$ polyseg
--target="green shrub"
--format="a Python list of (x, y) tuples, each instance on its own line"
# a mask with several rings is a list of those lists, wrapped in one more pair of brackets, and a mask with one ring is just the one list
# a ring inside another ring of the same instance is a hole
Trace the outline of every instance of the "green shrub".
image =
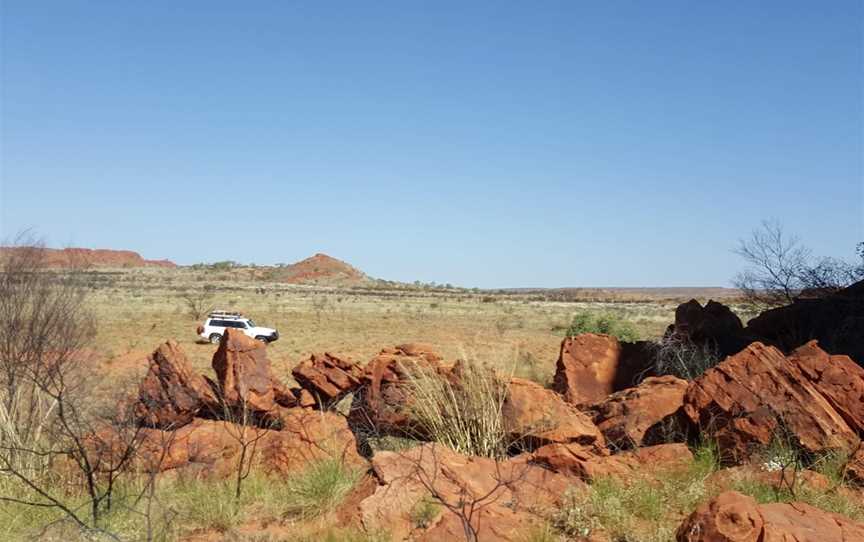
[(595, 314), (587, 312), (579, 312), (574, 315), (566, 332), (566, 336), (570, 337), (585, 333), (607, 334), (615, 337), (622, 341), (629, 342), (634, 342), (639, 340), (639, 335), (632, 323), (620, 316), (613, 313), (607, 313)]

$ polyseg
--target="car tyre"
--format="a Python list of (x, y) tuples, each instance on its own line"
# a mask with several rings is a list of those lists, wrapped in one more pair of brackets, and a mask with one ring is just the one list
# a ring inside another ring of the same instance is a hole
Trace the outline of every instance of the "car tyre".
[(263, 336), (256, 336), (255, 339), (266, 344), (270, 342), (269, 341), (267, 337)]
[(221, 340), (222, 336), (220, 334), (216, 333), (212, 333), (209, 337), (209, 342), (212, 344), (218, 344)]

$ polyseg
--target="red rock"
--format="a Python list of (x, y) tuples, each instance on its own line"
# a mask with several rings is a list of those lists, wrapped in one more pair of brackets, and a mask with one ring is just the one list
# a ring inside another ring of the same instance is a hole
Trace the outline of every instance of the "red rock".
[(855, 433), (795, 365), (789, 362), (778, 349), (754, 342), (744, 350), (722, 362), (691, 383), (684, 398), (684, 413), (705, 432), (714, 436), (717, 440), (725, 463), (734, 463), (743, 461), (759, 448), (769, 445), (782, 424), (802, 448), (812, 453), (851, 448), (857, 440)]
[(753, 498), (734, 492), (725, 492), (698, 508), (687, 518), (677, 531), (676, 538), (677, 542), (760, 542), (765, 524), (756, 502)]
[(502, 410), (503, 421), (510, 441), (522, 444), (531, 449), (551, 443), (575, 443), (600, 447), (605, 445), (603, 437), (590, 418), (565, 401), (557, 394), (529, 380), (513, 378), (510, 382)]
[(171, 340), (162, 344), (148, 357), (149, 369), (139, 388), (138, 401), (135, 407), (136, 417), (145, 425), (153, 427), (176, 428), (189, 423), (201, 411), (215, 409), (218, 402), (214, 393), (203, 376), (194, 373), (182, 349), (176, 341)]
[(667, 429), (675, 430), (675, 416), (682, 406), (685, 393), (688, 387), (687, 381), (671, 376), (649, 377), (637, 386), (612, 394), (602, 401), (591, 406), (589, 411), (593, 416), (593, 420), (610, 445), (621, 448), (636, 447), (659, 442), (665, 438)]
[(407, 382), (406, 368), (420, 367), (430, 370), (442, 370), (441, 357), (429, 349), (415, 345), (404, 345), (396, 347), (384, 349), (366, 365), (362, 378), (362, 387), (357, 390), (351, 409), (352, 424), (368, 428), (380, 434), (391, 434), (407, 436), (414, 436), (409, 414), (411, 397)]
[(265, 416), (274, 413), (278, 406), (293, 406), (297, 401), (290, 392), (274, 377), (266, 352), (266, 345), (247, 336), (239, 330), (228, 327), (213, 358), (212, 365), (218, 380), (218, 387), (227, 408), (233, 412), (232, 416), (244, 408), (255, 417)]
[(255, 454), (252, 463), (259, 466), (268, 474), (283, 474), (303, 470), (310, 462), (330, 458), (337, 458), (352, 466), (362, 467), (366, 464), (356, 451), (356, 441), (344, 418), (334, 413), (293, 408), (281, 410), (282, 429), (277, 431), (253, 426), (243, 426), (223, 421), (196, 419), (191, 423), (177, 430), (171, 431), (152, 429), (143, 429), (143, 442), (139, 452), (139, 460), (143, 468), (160, 472), (177, 471), (186, 475), (223, 478), (235, 475), (242, 442), (250, 443), (246, 452)]
[(611, 455), (607, 452), (602, 452), (577, 444), (556, 444), (542, 446), (530, 455), (530, 462), (546, 467), (555, 472), (578, 477), (587, 482), (606, 477), (616, 477), (626, 479), (643, 472), (654, 472), (682, 468), (692, 462), (693, 456), (685, 444), (679, 443), (665, 444), (634, 449)]
[[(134, 251), (122, 250), (77, 248), (54, 249), (46, 248), (39, 248), (40, 252), (43, 256), (45, 265), (52, 268), (59, 268), (73, 266), (123, 268), (155, 267), (170, 268), (177, 268), (176, 264), (168, 260), (146, 260)], [(0, 247), (0, 259), (6, 254), (13, 254), (17, 251), (25, 250), (30, 247)]]
[(844, 355), (830, 355), (818, 346), (818, 342), (814, 340), (796, 349), (788, 358), (842, 417), (860, 436), (864, 437), (864, 369)]
[(313, 395), (306, 389), (299, 388), (295, 393), (298, 401), (298, 406), (305, 408), (311, 408), (316, 406), (317, 402)]
[(349, 393), (353, 392), (360, 386), (363, 372), (357, 363), (346, 359), (342, 359), (328, 353), (314, 354), (302, 361), (292, 370), (292, 374), (300, 386), (310, 392), (314, 397), (318, 397), (325, 405), (334, 403)]
[[(412, 511), (425, 498), (435, 502), (443, 501), (458, 509), (462, 503), (485, 497), (472, 520), (472, 526), (480, 531), (480, 540), (497, 541), (522, 541), (527, 530), (538, 522), (536, 511), (554, 506), (575, 480), (530, 464), (519, 458), (497, 462), (493, 459), (462, 456), (440, 445), (428, 444), (400, 452), (378, 452), (372, 459), (373, 471), (380, 484), (373, 495), (363, 500), (360, 506), (366, 532), (386, 530), (393, 540), (412, 539), (430, 541), (464, 539), (464, 533), (458, 516), (439, 504), (439, 512), (425, 529), (417, 528), (412, 520)], [(433, 491), (437, 498), (429, 497)]]
[(864, 540), (864, 525), (838, 514), (824, 511), (803, 503), (775, 503), (760, 505), (751, 497), (732, 491), (719, 495), (693, 512), (682, 524), (677, 531), (677, 542), (848, 542)]
[(587, 405), (601, 400), (611, 393), (635, 385), (642, 376), (650, 376), (651, 360), (645, 343), (621, 343), (613, 336), (587, 333), (572, 337), (565, 338), (562, 342), (553, 383), (553, 389), (564, 396), (566, 401), (575, 405)]

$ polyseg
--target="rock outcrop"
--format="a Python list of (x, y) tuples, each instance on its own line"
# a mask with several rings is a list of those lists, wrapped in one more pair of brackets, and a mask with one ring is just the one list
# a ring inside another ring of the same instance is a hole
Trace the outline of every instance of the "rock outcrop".
[(586, 333), (573, 337), (566, 338), (562, 341), (552, 388), (564, 397), (567, 402), (576, 405), (588, 405), (604, 399), (609, 394), (636, 385), (641, 378), (651, 375), (652, 357), (647, 343), (620, 343), (615, 337), (601, 334)]
[(246, 412), (255, 418), (272, 418), (279, 407), (290, 407), (296, 405), (296, 397), (274, 377), (266, 352), (266, 345), (247, 336), (240, 330), (228, 328), (223, 336), (219, 346), (213, 357), (212, 366), (217, 376), (218, 389), (226, 410), (234, 415), (240, 412)]
[(593, 416), (593, 420), (610, 445), (617, 448), (631, 448), (668, 441), (674, 432), (683, 441), (686, 436), (678, 426), (677, 414), (683, 405), (684, 396), (688, 387), (688, 382), (673, 376), (648, 377), (636, 387), (613, 393), (603, 400), (591, 406), (588, 412)]
[(864, 365), (864, 279), (836, 293), (820, 299), (798, 299), (790, 305), (766, 311), (748, 322), (747, 327), (748, 332), (776, 344), (787, 352), (814, 339), (818, 341), (822, 348), (833, 354), (844, 354), (849, 356), (859, 364)]
[(303, 470), (310, 462), (334, 457), (358, 468), (366, 464), (357, 452), (354, 436), (343, 417), (333, 413), (296, 408), (282, 410), (282, 426), (279, 431), (252, 426), (243, 426), (224, 421), (197, 419), (177, 430), (144, 429), (138, 458), (143, 468), (157, 472), (176, 471), (188, 476), (199, 476), (221, 478), (235, 476), (242, 442), (254, 443), (256, 457), (266, 472), (282, 474)]
[(292, 371), (293, 376), (300, 386), (325, 405), (332, 404), (338, 401), (346, 395), (353, 392), (362, 384), (363, 370), (357, 363), (347, 359), (343, 359), (328, 353), (313, 354), (298, 364)]
[(383, 350), (364, 367), (361, 386), (355, 395), (351, 410), (352, 425), (372, 429), (377, 432), (414, 437), (409, 412), (412, 398), (406, 382), (408, 376), (406, 371), (421, 368), (425, 370), (444, 370), (440, 357), (430, 346), (421, 344), (406, 344)]
[(864, 438), (864, 369), (846, 355), (830, 355), (819, 347), (818, 342), (814, 340), (809, 342), (793, 351), (787, 358), (810, 382), (816, 389), (860, 436)]
[(741, 321), (727, 305), (710, 300), (704, 307), (694, 299), (677, 306), (675, 313), (675, 322), (667, 332), (673, 334), (676, 338), (690, 341), (696, 344), (705, 345), (717, 350), (720, 355), (725, 356), (735, 354), (757, 339), (746, 331)]
[(418, 526), (413, 512), (425, 502), (443, 502), (457, 510), (476, 501), (480, 503), (471, 519), (471, 527), (480, 529), (482, 540), (515, 542), (523, 539), (527, 530), (539, 520), (535, 511), (553, 506), (576, 481), (519, 459), (497, 462), (487, 458), (462, 456), (440, 445), (427, 444), (402, 452), (378, 452), (372, 459), (372, 469), (379, 484), (374, 493), (360, 503), (363, 525), (368, 532), (387, 531), (393, 540), (414, 540), (431, 541), (463, 539), (465, 535), (459, 517), (440, 505), (434, 506), (425, 526)]
[[(52, 268), (81, 267), (110, 268), (137, 268), (148, 267), (177, 268), (176, 264), (168, 260), (146, 260), (139, 253), (126, 250), (75, 248), (54, 249), (46, 248), (40, 248), (39, 250), (46, 266)], [(9, 255), (13, 255), (17, 252), (32, 249), (29, 247), (0, 247), (0, 258)]]
[(158, 347), (153, 353), (148, 356), (149, 368), (146, 376), (139, 386), (138, 400), (135, 406), (135, 414), (140, 423), (147, 426), (165, 428), (178, 428), (191, 422), (193, 418), (201, 413), (211, 412), (218, 407), (217, 397), (203, 376), (194, 373), (180, 345), (175, 341), (169, 340)]
[(840, 515), (824, 511), (803, 503), (776, 503), (760, 505), (751, 497), (731, 491), (719, 495), (693, 512), (682, 524), (677, 531), (677, 542), (762, 542), (775, 541), (804, 542), (848, 542), (864, 540), (864, 525)]
[(590, 482), (599, 478), (610, 477), (628, 478), (645, 471), (656, 472), (666, 469), (673, 469), (687, 466), (694, 458), (686, 445), (681, 443), (664, 444), (629, 450), (613, 455), (606, 451), (601, 451), (574, 443), (570, 444), (554, 443), (542, 447), (530, 454), (530, 462), (569, 476), (575, 476), (586, 482)]
[(601, 447), (605, 444), (603, 436), (588, 416), (566, 402), (556, 393), (528, 380), (513, 378), (510, 382), (503, 405), (502, 414), (505, 429), (508, 434), (509, 440), (530, 449), (552, 443), (576, 443)]
[(816, 453), (836, 449), (850, 449), (857, 441), (856, 434), (809, 380), (776, 348), (754, 343), (735, 355), (728, 358), (691, 383), (685, 395), (683, 411), (703, 431), (715, 437), (721, 449), (724, 462), (735, 463), (745, 460), (757, 449), (768, 445), (780, 431), (793, 437), (797, 445), (809, 452)]

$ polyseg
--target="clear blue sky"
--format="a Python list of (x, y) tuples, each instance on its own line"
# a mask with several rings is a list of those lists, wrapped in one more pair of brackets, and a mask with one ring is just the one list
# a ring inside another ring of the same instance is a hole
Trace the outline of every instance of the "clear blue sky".
[(346, 260), (374, 276), (395, 280), (448, 282), (468, 286), (633, 286), (726, 285), (740, 265), (731, 248), (764, 218), (776, 218), (820, 253), (851, 258), (856, 241), (864, 239), (864, 76), (862, 72), (864, 4), (860, 1), (608, 2), (424, 2), (2, 1), (2, 235), (33, 226), (54, 245), (123, 248), (185, 264), (228, 259), (260, 263), (291, 262), (321, 251)]

